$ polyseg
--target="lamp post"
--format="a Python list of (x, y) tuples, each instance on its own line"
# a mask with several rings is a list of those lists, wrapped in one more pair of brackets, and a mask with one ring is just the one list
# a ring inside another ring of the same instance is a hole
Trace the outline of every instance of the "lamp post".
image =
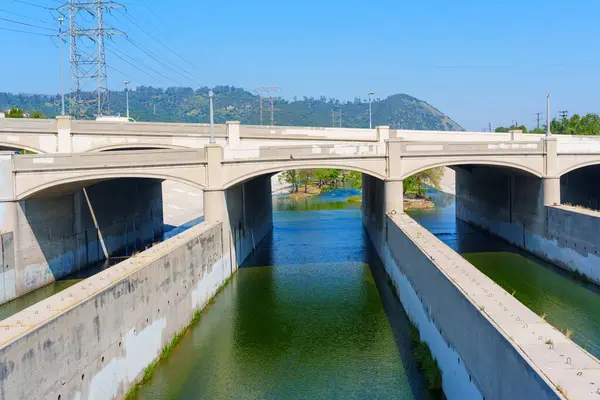
[(551, 136), (550, 114), (550, 93), (547, 93), (546, 97), (547, 99), (547, 110), (546, 114), (547, 126), (546, 135), (547, 137)]
[(60, 17), (58, 18), (59, 28), (59, 35), (60, 69), (61, 91), (61, 115), (65, 115), (65, 105), (64, 90), (63, 67), (62, 43), (63, 42), (62, 33), (62, 25), (64, 21), (64, 17)]
[(128, 86), (130, 82), (131, 81), (124, 81), (125, 90), (126, 94), (126, 114), (128, 121), (130, 116), (129, 105)]
[(375, 94), (373, 91), (369, 91), (368, 93), (369, 111), (369, 128), (372, 129), (372, 109), (371, 102), (372, 104), (371, 96)]
[(215, 143), (214, 128), (214, 123), (213, 102), (213, 98), (214, 94), (212, 90), (209, 90), (210, 113), (210, 139), (209, 143), (213, 144)]

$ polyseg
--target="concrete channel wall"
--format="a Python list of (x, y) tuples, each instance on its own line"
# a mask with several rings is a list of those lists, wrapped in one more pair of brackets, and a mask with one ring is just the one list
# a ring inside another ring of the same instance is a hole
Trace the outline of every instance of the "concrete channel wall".
[[(580, 208), (565, 206), (544, 206), (541, 178), (495, 167), (478, 167), (467, 168), (457, 168), (456, 179), (457, 195), (456, 199), (457, 217), (470, 224), (478, 227), (540, 257), (568, 270), (583, 274), (600, 285), (600, 213)], [(574, 185), (566, 186), (563, 179), (561, 191), (568, 192)]]
[(222, 239), (222, 224), (202, 223), (25, 310), (0, 322), (0, 399), (105, 399), (122, 398), (131, 386), (140, 379), (147, 365), (157, 358), (174, 335), (189, 324), (195, 311), (202, 309), (233, 272), (226, 259)]
[(583, 350), (530, 310), (428, 231), (405, 214), (384, 215), (383, 182), (367, 176), (363, 180), (363, 223), (397, 291), (401, 302), (410, 319), (418, 328), (422, 339), (428, 344), (442, 372), (443, 391), (449, 399), (549, 399), (566, 398), (573, 399), (596, 398), (600, 385), (600, 362)]
[[(55, 195), (44, 198), (1, 203), (0, 209), (12, 223), (4, 223), (4, 227), (13, 227), (2, 232), (2, 254), (3, 270), (0, 274), (0, 304), (8, 301), (104, 259), (105, 255), (100, 239), (101, 235), (109, 255), (140, 251), (160, 238), (163, 232), (163, 211), (161, 182), (157, 180), (137, 179), (122, 179), (98, 183), (87, 188), (87, 198), (82, 190), (67, 194)], [(97, 227), (91, 213), (89, 203), (94, 211)]]

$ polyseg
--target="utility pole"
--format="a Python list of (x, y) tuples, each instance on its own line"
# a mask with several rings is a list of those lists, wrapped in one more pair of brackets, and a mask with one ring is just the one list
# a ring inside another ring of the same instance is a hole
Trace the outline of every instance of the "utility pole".
[(271, 96), (265, 98), (264, 95), (266, 93), (273, 93), (280, 90), (280, 88), (272, 86), (273, 87), (266, 87), (260, 86), (253, 91), (259, 95), (260, 109), (260, 125), (264, 125), (263, 124), (264, 102), (266, 101), (270, 102), (271, 122), (271, 126), (274, 126), (274, 101), (277, 99), (271, 95)]
[(537, 128), (539, 131), (540, 127), (540, 116), (543, 114), (540, 112), (536, 112), (538, 113), (534, 113), (536, 114)]
[(60, 64), (60, 71), (61, 93), (61, 115), (65, 115), (65, 100), (64, 88), (63, 65), (63, 51), (62, 53), (63, 43), (62, 26), (64, 19), (62, 16), (58, 18), (59, 28), (59, 42)]
[(561, 118), (562, 119), (566, 119), (568, 116), (568, 110), (561, 110), (560, 109), (559, 114)]
[(214, 121), (213, 102), (213, 98), (214, 94), (212, 90), (209, 90), (210, 113), (210, 138), (209, 143), (213, 144), (217, 142), (215, 140), (214, 129)]
[(548, 138), (551, 134), (551, 130), (550, 111), (550, 93), (547, 93), (546, 97), (547, 101), (546, 118), (547, 124), (546, 135)]
[(80, 118), (89, 117), (94, 112), (99, 116), (108, 109), (108, 78), (105, 51), (105, 38), (125, 33), (106, 25), (104, 21), (104, 12), (124, 6), (111, 0), (68, 0), (68, 3), (57, 10), (68, 11), (70, 26), (68, 34), (70, 38), (70, 113)]
[(368, 94), (369, 112), (369, 129), (372, 129), (372, 104), (371, 106), (372, 101), (371, 96), (375, 94), (373, 91), (369, 91)]
[(130, 82), (126, 80), (124, 83), (126, 95), (126, 114), (128, 121), (130, 116), (129, 109), (129, 96), (128, 85)]

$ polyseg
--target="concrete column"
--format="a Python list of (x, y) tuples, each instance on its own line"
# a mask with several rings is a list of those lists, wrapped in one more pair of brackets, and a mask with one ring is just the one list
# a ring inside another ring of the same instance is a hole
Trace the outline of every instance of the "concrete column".
[(544, 190), (543, 198), (545, 206), (557, 205), (561, 203), (560, 192), (560, 178), (558, 175), (557, 137), (546, 137), (544, 140), (545, 156), (545, 176), (543, 179), (543, 192)]
[(394, 211), (397, 213), (403, 213), (403, 180), (386, 180), (384, 188), (385, 188), (385, 212), (388, 213)]
[(404, 145), (402, 137), (397, 139), (392, 139), (387, 142), (387, 147), (386, 154), (388, 159), (387, 170), (387, 178), (394, 180), (399, 180), (402, 176), (403, 170), (402, 165), (402, 161), (403, 147)]
[(71, 121), (71, 115), (60, 115), (56, 117), (57, 121), (57, 152), (62, 153), (71, 153), (72, 151)]
[(554, 177), (543, 178), (543, 197), (544, 205), (547, 206), (557, 205), (561, 204), (560, 185), (560, 178)]
[(238, 121), (227, 121), (226, 123), (226, 127), (228, 139), (228, 145), (232, 147), (238, 147), (240, 144), (240, 122)]

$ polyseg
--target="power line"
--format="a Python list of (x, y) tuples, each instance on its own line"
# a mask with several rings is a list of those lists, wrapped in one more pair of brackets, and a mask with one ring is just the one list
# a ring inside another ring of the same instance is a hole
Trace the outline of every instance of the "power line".
[(9, 22), (21, 25), (47, 30), (52, 32), (56, 31), (53, 29), (49, 29), (51, 28), (44, 27), (37, 25), (27, 23), (20, 21), (18, 21), (1, 17), (0, 16), (0, 20)]
[(3, 9), (0, 9), (0, 12), (3, 12), (7, 14), (12, 15), (32, 21), (37, 22), (39, 22), (45, 24), (49, 23), (48, 22), (47, 20), (43, 20), (32, 18), (22, 14), (17, 13)]
[(21, 33), (33, 35), (48, 37), (53, 37), (54, 35), (26, 31), (8, 28), (0, 27), (0, 30), (9, 31), (19, 33)]
[(11, 0), (18, 3), (20, 3), (31, 6), (48, 10), (50, 10), (50, 8), (48, 7), (33, 3), (27, 1), (19, 0)]

